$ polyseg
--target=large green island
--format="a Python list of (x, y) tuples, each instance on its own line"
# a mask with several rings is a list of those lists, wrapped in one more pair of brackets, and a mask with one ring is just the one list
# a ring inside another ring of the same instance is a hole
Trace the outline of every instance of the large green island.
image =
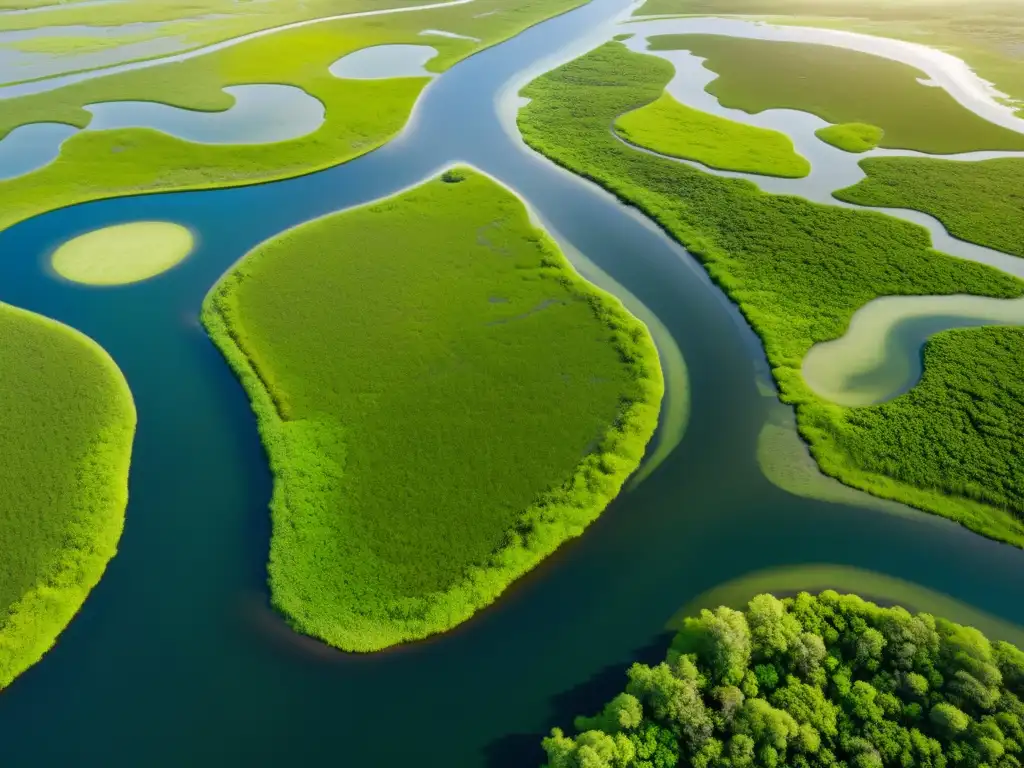
[(526, 208), (513, 194), (473, 170), (458, 168), (395, 197), (301, 225), (259, 246), (236, 266), (206, 298), (203, 322), (244, 385), (253, 405), (275, 477), (269, 571), (273, 603), (295, 628), (345, 650), (371, 651), (449, 629), (495, 599), (507, 586), (596, 518), (638, 465), (656, 425), (663, 384), (657, 353), (646, 328), (613, 298), (578, 278), (552, 241), (530, 222)]

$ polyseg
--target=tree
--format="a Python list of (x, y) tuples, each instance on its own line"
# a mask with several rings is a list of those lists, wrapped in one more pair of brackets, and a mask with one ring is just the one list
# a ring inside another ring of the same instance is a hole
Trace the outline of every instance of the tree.
[(801, 626), (794, 616), (788, 613), (783, 602), (770, 595), (765, 594), (754, 597), (748, 604), (747, 621), (750, 631), (754, 655), (758, 658), (772, 659), (786, 654), (792, 644), (796, 642), (801, 632)]
[(947, 703), (939, 703), (932, 708), (929, 714), (929, 719), (942, 734), (949, 736), (955, 736), (965, 731), (970, 724), (971, 720), (969, 716), (951, 704)]
[(578, 731), (598, 730), (613, 734), (639, 726), (643, 718), (642, 706), (637, 698), (628, 693), (621, 693), (608, 703), (600, 714), (592, 718), (582, 717), (576, 718), (574, 725)]

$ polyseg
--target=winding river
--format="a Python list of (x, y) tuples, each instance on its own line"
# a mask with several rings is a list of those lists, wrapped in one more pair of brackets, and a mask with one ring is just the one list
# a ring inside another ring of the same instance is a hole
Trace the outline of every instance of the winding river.
[[(119, 554), (55, 649), (0, 696), (0, 736), (6, 766), (188, 766), (326, 764), (370, 766), (527, 766), (539, 763), (539, 736), (620, 690), (625, 667), (635, 658), (653, 660), (663, 655), (668, 622), (679, 608), (725, 582), (809, 564), (830, 563), (920, 585), (1010, 624), (1024, 623), (1024, 552), (982, 538), (938, 518), (877, 505), (815, 501), (785, 493), (766, 479), (757, 462), (758, 437), (781, 406), (758, 381), (764, 366), (759, 344), (740, 317), (687, 254), (636, 213), (527, 150), (508, 128), (508, 100), (500, 110), (496, 98), (553, 57), (568, 55), (626, 7), (625, 0), (596, 0), (458, 64), (428, 86), (406, 131), (389, 145), (349, 164), (302, 178), (246, 188), (147, 196), (91, 203), (45, 214), (0, 234), (0, 299), (61, 320), (94, 337), (117, 360), (132, 387), (139, 413), (127, 523)], [(270, 477), (245, 396), (196, 320), (204, 294), (228, 266), (260, 241), (302, 220), (392, 193), (455, 161), (470, 162), (519, 192), (551, 229), (644, 304), (679, 345), (689, 371), (692, 412), (684, 440), (647, 479), (622, 496), (587, 532), (513, 587), (495, 606), (449, 634), (372, 656), (343, 655), (292, 633), (269, 608), (265, 583)], [(166, 220), (188, 225), (198, 234), (197, 252), (176, 269), (137, 285), (97, 289), (54, 280), (45, 264), (58, 243), (94, 228), (138, 220)]]

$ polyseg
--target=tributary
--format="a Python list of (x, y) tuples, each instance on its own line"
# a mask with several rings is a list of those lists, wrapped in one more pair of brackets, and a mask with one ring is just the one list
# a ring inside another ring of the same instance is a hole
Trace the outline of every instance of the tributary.
[[(586, 36), (625, 7), (623, 0), (597, 0), (458, 64), (428, 87), (406, 133), (381, 150), (326, 172), (261, 186), (101, 201), (52, 212), (0, 233), (0, 299), (71, 324), (101, 343), (123, 368), (139, 412), (126, 527), (117, 558), (55, 648), (0, 696), (0, 738), (5, 766), (195, 766), (323, 764), (361, 766), (528, 766), (540, 763), (539, 738), (549, 728), (595, 707), (621, 687), (625, 668), (635, 658), (655, 660), (664, 653), (667, 623), (679, 608), (709, 590), (750, 573), (816, 563), (844, 565), (912, 582), (1015, 624), (1024, 623), (1024, 552), (987, 540), (937, 518), (881, 505), (825, 503), (789, 495), (767, 481), (756, 459), (758, 435), (780, 405), (757, 384), (764, 365), (759, 346), (744, 322), (690, 257), (635, 212), (527, 150), (503, 126), (495, 101), (511, 78), (550, 56), (567, 55), (566, 42)], [(245, 395), (197, 322), (201, 300), (220, 275), (255, 244), (303, 220), (392, 193), (455, 161), (470, 162), (518, 191), (557, 233), (647, 306), (679, 344), (690, 374), (691, 418), (683, 442), (648, 478), (617, 500), (594, 525), (471, 621), (449, 634), (375, 655), (344, 655), (292, 633), (270, 608), (265, 583), (270, 477)], [(188, 225), (199, 235), (196, 254), (163, 276), (131, 286), (92, 289), (58, 280), (47, 270), (48, 256), (59, 243), (94, 228), (139, 220), (165, 220)]]

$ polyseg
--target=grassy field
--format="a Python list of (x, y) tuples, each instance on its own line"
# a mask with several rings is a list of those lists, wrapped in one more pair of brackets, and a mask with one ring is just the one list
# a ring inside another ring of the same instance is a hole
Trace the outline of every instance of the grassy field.
[(844, 123), (819, 129), (814, 133), (820, 139), (839, 148), (852, 153), (861, 153), (877, 147), (884, 135), (884, 131), (879, 127), (862, 123)]
[(0, 229), (48, 210), (93, 199), (151, 192), (249, 184), (304, 174), (349, 160), (382, 145), (402, 128), (428, 79), (341, 80), (329, 75), (328, 66), (344, 54), (372, 45), (392, 43), (425, 43), (419, 32), (428, 27), (476, 37), (481, 41), (431, 36), (428, 43), (440, 52), (428, 67), (439, 72), (475, 52), (507, 38), (540, 21), (581, 4), (583, 0), (527, 0), (510, 9), (502, 0), (478, 0), (466, 5), (421, 12), (330, 22), (274, 34), (191, 60), (100, 78), (41, 94), (3, 101), (0, 113), (0, 137), (25, 122), (51, 121), (86, 127), (91, 115), (81, 107), (90, 103), (119, 100), (157, 101), (184, 108), (211, 111), (228, 109), (233, 101), (221, 88), (250, 83), (278, 83), (298, 86), (325, 103), (327, 118), (319, 130), (300, 139), (268, 145), (222, 146), (191, 144), (152, 130), (136, 129), (80, 133), (66, 142), (57, 161), (35, 172), (0, 183)]
[(0, 305), (0, 421), (4, 426), (0, 439), (0, 577), (0, 690), (47, 652), (100, 578), (117, 545), (122, 530), (127, 499), (127, 477), (136, 416), (129, 388), (115, 364), (93, 341), (60, 324), (5, 305)]
[(1020, 42), (1024, 37), (1024, 5), (1016, 0), (647, 0), (639, 14), (749, 14), (782, 24), (826, 27), (906, 40), (942, 49), (965, 60), (981, 77), (1015, 100), (1020, 108), (1017, 113), (1024, 117), (1024, 58), (1021, 54)]
[[(985, 266), (952, 258), (932, 250), (926, 229), (884, 215), (815, 204), (798, 197), (766, 195), (748, 182), (720, 178), (625, 146), (608, 133), (607, 126), (619, 115), (658, 99), (672, 72), (670, 64), (611, 43), (534, 81), (522, 93), (532, 100), (520, 113), (519, 124), (527, 143), (569, 169), (592, 179), (651, 216), (701, 260), (712, 277), (738, 305), (762, 339), (783, 399), (797, 406), (799, 428), (824, 471), (850, 485), (950, 517), (992, 537), (1024, 545), (1024, 507), (1011, 513), (976, 498), (950, 496), (948, 486), (912, 485), (914, 475), (880, 477), (876, 465), (862, 460), (866, 450), (877, 450), (877, 443), (864, 444), (864, 451), (855, 450), (857, 437), (850, 437), (851, 410), (822, 401), (807, 387), (800, 374), (801, 360), (814, 343), (842, 336), (855, 310), (878, 296), (968, 293), (1001, 297), (1021, 296), (1024, 283)], [(931, 448), (918, 432), (879, 430), (874, 439), (899, 448), (909, 468)], [(966, 464), (997, 461), (965, 450), (958, 459)], [(1006, 444), (993, 440), (987, 448), (1005, 452)], [(940, 415), (923, 414), (926, 424)]]
[(118, 285), (139, 282), (167, 271), (185, 259), (194, 248), (194, 236), (188, 228), (170, 222), (144, 221), (103, 228), (77, 237), (61, 245), (52, 256), (52, 266), (59, 275), (71, 281), (94, 285)]
[(792, 141), (782, 132), (746, 125), (694, 109), (678, 102), (666, 92), (655, 102), (623, 115), (615, 121), (615, 128), (622, 137), (633, 144), (663, 154), (696, 161), (712, 168), (790, 178), (804, 177), (810, 173), (810, 163), (795, 151)]
[(665, 35), (652, 38), (651, 50), (685, 49), (707, 59), (705, 66), (720, 75), (706, 87), (723, 105), (755, 113), (772, 108), (791, 108), (810, 112), (834, 124), (857, 122), (877, 126), (885, 132), (879, 145), (890, 148), (911, 149), (933, 153), (952, 153), (976, 150), (1024, 150), (1024, 135), (988, 122), (956, 102), (944, 89), (923, 85), (917, 81), (927, 75), (914, 67), (873, 55), (826, 45), (746, 39), (715, 35)]
[(964, 162), (922, 158), (867, 158), (860, 163), (868, 175), (860, 183), (833, 193), (839, 199), (863, 205), (917, 209), (938, 218), (953, 236), (1024, 258), (1024, 159), (1011, 158), (972, 162)]
[(520, 200), (485, 177), (463, 168), (384, 201), (307, 223), (259, 246), (210, 293), (202, 319), (250, 395), (275, 478), (269, 572), (273, 603), (297, 629), (348, 651), (370, 651), (449, 629), (493, 601), (512, 582), (595, 519), (638, 465), (655, 427), (663, 384), (657, 353), (646, 328), (611, 297), (578, 278), (548, 236), (531, 226)]

